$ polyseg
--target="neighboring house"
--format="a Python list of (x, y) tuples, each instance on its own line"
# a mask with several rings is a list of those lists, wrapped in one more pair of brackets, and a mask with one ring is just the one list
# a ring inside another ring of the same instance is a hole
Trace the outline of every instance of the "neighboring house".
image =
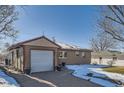
[(91, 63), (94, 64), (101, 64), (105, 65), (118, 66), (124, 66), (124, 53), (118, 52), (92, 52), (91, 56), (92, 54), (91, 59)]
[(67, 64), (87, 64), (91, 62), (91, 50), (86, 49), (82, 49), (76, 46), (67, 45), (67, 44), (58, 43), (49, 39), (44, 36), (40, 37), (29, 40), (22, 42), (16, 44), (11, 46), (8, 50), (9, 51), (9, 55), (8, 57), (10, 61), (10, 65), (19, 70), (23, 72), (36, 72), (47, 71), (51, 71), (55, 70), (56, 66), (57, 66), (63, 62), (65, 62)]

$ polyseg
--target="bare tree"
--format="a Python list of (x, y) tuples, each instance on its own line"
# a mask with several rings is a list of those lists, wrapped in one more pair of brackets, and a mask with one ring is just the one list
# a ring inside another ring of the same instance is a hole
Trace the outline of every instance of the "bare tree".
[(104, 32), (98, 32), (96, 36), (91, 39), (91, 48), (94, 49), (92, 50), (96, 52), (101, 51), (106, 51), (110, 49), (116, 48), (117, 44), (116, 40), (114, 40), (111, 36)]
[(2, 54), (6, 54), (7, 53), (7, 49), (11, 46), (11, 44), (7, 42), (3, 42), (5, 43), (1, 44), (0, 49), (0, 53)]
[(99, 21), (98, 23), (101, 29), (111, 35), (114, 39), (124, 42), (124, 6), (120, 6), (119, 4), (119, 6), (115, 5), (111, 6), (110, 5), (108, 6), (103, 6), (102, 9), (102, 16)]
[(17, 19), (18, 15), (18, 12), (16, 10), (16, 6), (12, 5), (0, 5), (0, 52), (3, 53), (4, 53), (9, 46), (10, 44), (6, 41), (5, 40), (9, 37), (13, 40), (15, 40), (17, 38), (17, 34), (18, 32), (14, 27), (14, 23)]
[(15, 6), (11, 5), (0, 5), (0, 39), (2, 39), (8, 37), (16, 38), (16, 36), (18, 32), (19, 31), (15, 30), (14, 26), (13, 25), (14, 21), (17, 20), (18, 13), (15, 8)]

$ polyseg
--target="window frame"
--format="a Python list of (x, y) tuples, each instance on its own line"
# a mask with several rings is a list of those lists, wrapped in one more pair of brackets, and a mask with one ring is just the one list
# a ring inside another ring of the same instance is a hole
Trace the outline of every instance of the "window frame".
[(80, 56), (80, 52), (79, 51), (75, 51), (75, 55), (78, 56)]
[(113, 59), (113, 61), (117, 61), (118, 58), (115, 56), (111, 59)]
[(81, 56), (84, 57), (85, 57), (85, 52), (81, 52)]
[(20, 57), (19, 53), (20, 55), (19, 51), (20, 53), (19, 49), (16, 49), (16, 57), (19, 58)]
[[(66, 59), (67, 58), (67, 51), (59, 51), (59, 59)], [(61, 53), (61, 56), (60, 56), (60, 53)], [(66, 54), (65, 54), (66, 53)], [(66, 56), (65, 56), (66, 55)]]

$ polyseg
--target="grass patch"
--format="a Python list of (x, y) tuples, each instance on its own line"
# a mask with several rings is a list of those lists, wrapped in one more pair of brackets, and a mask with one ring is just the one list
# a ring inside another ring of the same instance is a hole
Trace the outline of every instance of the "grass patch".
[(111, 72), (115, 73), (124, 74), (124, 66), (120, 66), (122, 67), (113, 67), (103, 68), (104, 71)]

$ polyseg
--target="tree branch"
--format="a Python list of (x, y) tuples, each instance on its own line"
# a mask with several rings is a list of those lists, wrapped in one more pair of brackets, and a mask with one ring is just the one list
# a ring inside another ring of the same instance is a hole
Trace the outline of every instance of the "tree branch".
[[(115, 5), (113, 6), (124, 18), (124, 13), (122, 11), (119, 7), (119, 6)], [(120, 6), (120, 7), (121, 7), (122, 6)]]
[(3, 28), (1, 30), (0, 28), (0, 33), (4, 31), (7, 27), (9, 24), (13, 22), (12, 18), (10, 21), (6, 22)]
[[(117, 11), (113, 11), (115, 10), (111, 7), (113, 6), (108, 6), (108, 7), (115, 15), (118, 20), (119, 18), (120, 23), (124, 24), (124, 22), (119, 16), (116, 12)], [(112, 19), (113, 19), (113, 18), (112, 17)]]
[(120, 22), (115, 19), (112, 18), (108, 16), (104, 17), (108, 19), (109, 19), (118, 23), (122, 25), (124, 25), (124, 23)]

